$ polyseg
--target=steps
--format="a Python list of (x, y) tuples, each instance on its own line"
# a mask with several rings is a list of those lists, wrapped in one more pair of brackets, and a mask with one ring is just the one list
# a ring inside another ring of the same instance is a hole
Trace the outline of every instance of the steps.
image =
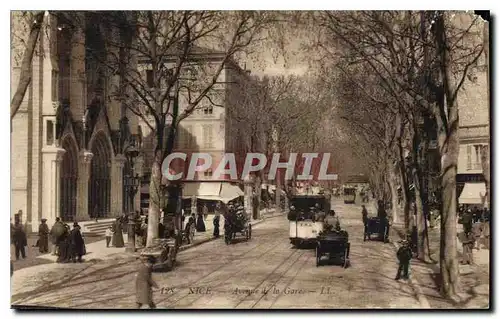
[(106, 229), (112, 225), (115, 221), (117, 219), (114, 218), (110, 219), (106, 219), (100, 220), (97, 222), (93, 221), (81, 222), (79, 223), (82, 228), (82, 234), (87, 237), (94, 237), (105, 236)]

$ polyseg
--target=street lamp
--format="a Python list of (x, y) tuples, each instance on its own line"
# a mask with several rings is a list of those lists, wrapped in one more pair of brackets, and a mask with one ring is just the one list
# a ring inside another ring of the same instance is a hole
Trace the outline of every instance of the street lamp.
[(125, 154), (128, 162), (129, 162), (131, 170), (130, 175), (125, 176), (125, 187), (129, 196), (130, 203), (129, 208), (131, 210), (128, 221), (128, 244), (126, 250), (128, 252), (135, 252), (135, 233), (136, 219), (134, 205), (134, 199), (140, 185), (140, 178), (138, 174), (133, 175), (133, 171), (134, 162), (135, 158), (139, 155), (139, 151), (133, 145), (127, 148)]

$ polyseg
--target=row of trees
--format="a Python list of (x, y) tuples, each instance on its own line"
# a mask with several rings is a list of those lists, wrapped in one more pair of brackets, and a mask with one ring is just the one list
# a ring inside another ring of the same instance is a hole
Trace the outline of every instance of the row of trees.
[[(428, 158), (429, 142), (437, 138), (437, 148), (441, 161), (440, 166), (441, 216), (440, 267), (443, 293), (452, 298), (456, 293), (458, 274), (456, 243), (456, 197), (456, 178), (459, 146), (458, 125), (458, 94), (473, 73), (483, 53), (483, 46), (478, 18), (470, 14), (446, 12), (408, 12), (389, 11), (363, 12), (326, 12), (314, 13), (310, 21), (322, 31), (316, 42), (308, 45), (320, 53), (318, 58), (322, 65), (323, 78), (333, 83), (337, 100), (335, 109), (338, 118), (342, 119), (339, 125), (343, 131), (356, 138), (356, 153), (369, 164), (372, 182), (380, 199), (387, 200), (392, 199), (393, 217), (398, 219), (397, 190), (400, 186), (403, 192), (403, 212), (406, 228), (410, 227), (411, 203), (416, 205), (416, 225), (418, 233), (418, 256), (427, 261), (429, 257), (427, 232), (425, 219), (428, 213), (429, 195), (424, 187), (429, 167)], [(410, 183), (414, 191), (413, 195), (410, 189)]]

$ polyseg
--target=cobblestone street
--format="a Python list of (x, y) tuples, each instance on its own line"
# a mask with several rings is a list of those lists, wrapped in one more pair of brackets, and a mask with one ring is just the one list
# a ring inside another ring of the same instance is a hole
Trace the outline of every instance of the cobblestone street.
[[(153, 278), (162, 287), (154, 292), (154, 299), (160, 308), (309, 308), (314, 300), (314, 308), (418, 308), (423, 307), (416, 298), (412, 288), (404, 281), (394, 281), (396, 266), (394, 246), (375, 241), (362, 242), (362, 225), (358, 205), (345, 205), (335, 201), (334, 206), (340, 217), (341, 223), (350, 233), (351, 249), (351, 267), (344, 269), (338, 265), (315, 266), (315, 251), (306, 249), (293, 249), (288, 240), (288, 222), (285, 216), (272, 218), (256, 226), (250, 242), (240, 241), (227, 247), (222, 240), (213, 241), (182, 252), (178, 255), (178, 263), (174, 271), (165, 273), (154, 273)], [(135, 300), (135, 287), (134, 276), (139, 262), (133, 258), (122, 260), (110, 259), (99, 263), (51, 265), (36, 273), (30, 280), (13, 277), (12, 303), (16, 305), (29, 305), (78, 308), (133, 308)]]

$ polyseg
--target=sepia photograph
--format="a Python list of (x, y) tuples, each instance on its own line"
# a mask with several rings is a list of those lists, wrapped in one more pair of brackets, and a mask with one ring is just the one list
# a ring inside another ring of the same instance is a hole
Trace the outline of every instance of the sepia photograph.
[(17, 312), (30, 309), (85, 310), (131, 310), (135, 309), (198, 310), (491, 310), (490, 238), (491, 180), (490, 11), (458, 10), (214, 10), (190, 9), (179, 10), (10, 10), (10, 161), (10, 237), (10, 307)]

